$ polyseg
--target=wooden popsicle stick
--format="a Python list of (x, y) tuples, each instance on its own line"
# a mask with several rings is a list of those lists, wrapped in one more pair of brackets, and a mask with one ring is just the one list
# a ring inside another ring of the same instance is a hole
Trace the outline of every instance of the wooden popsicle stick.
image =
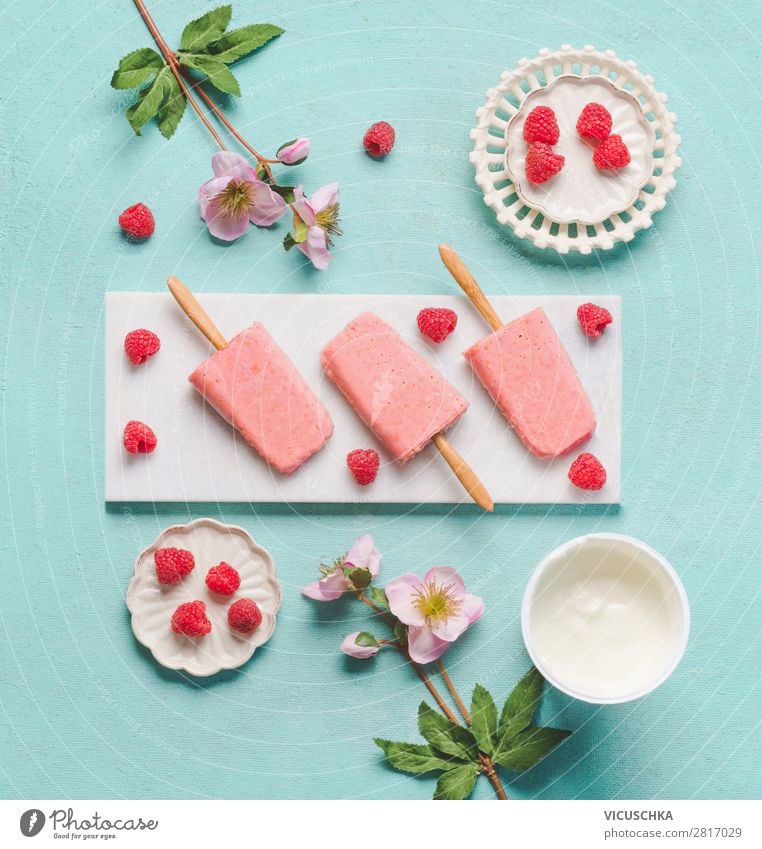
[(227, 345), (227, 341), (221, 334), (212, 320), (192, 293), (179, 279), (170, 275), (167, 280), (168, 288), (184, 312), (217, 350), (223, 348)]
[(449, 245), (439, 244), (439, 253), (443, 262), (453, 277), (478, 310), (494, 330), (498, 330), (502, 325), (502, 321), (477, 283), (457, 253)]
[(486, 511), (494, 512), (494, 504), (488, 492), (475, 473), (441, 432), (432, 437), (435, 445), (458, 479), (473, 500)]

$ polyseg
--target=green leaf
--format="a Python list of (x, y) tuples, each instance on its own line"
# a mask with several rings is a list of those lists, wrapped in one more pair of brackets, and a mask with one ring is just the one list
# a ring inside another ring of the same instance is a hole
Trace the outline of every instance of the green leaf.
[(150, 48), (142, 48), (128, 54), (121, 59), (118, 67), (112, 77), (111, 86), (116, 89), (124, 89), (139, 88), (151, 77), (158, 73), (165, 65), (164, 61), (159, 53)]
[(511, 741), (507, 750), (499, 750), (493, 755), (494, 760), (509, 769), (516, 771), (523, 771), (533, 766), (544, 757), (562, 741), (572, 733), (568, 730), (558, 729), (550, 727), (531, 727), (518, 733)]
[(369, 569), (365, 568), (353, 568), (355, 569), (346, 570), (345, 574), (352, 583), (355, 588), (359, 590), (363, 590), (369, 586), (372, 580), (372, 575)]
[(533, 666), (520, 680), (506, 700), (502, 710), (498, 728), (498, 749), (506, 750), (511, 739), (517, 734), (529, 726), (542, 696), (544, 679), (537, 669)]
[(471, 763), (466, 765), (458, 766), (443, 773), (438, 779), (433, 798), (437, 800), (463, 800), (468, 798), (472, 791), (480, 769)]
[(187, 67), (200, 72), (206, 76), (211, 84), (221, 92), (237, 96), (241, 95), (239, 84), (234, 76), (224, 63), (214, 58), (203, 55), (182, 53), (178, 55), (179, 61)]
[(426, 702), (422, 702), (419, 707), (418, 716), (419, 728), (422, 735), (431, 745), (435, 749), (456, 758), (468, 761), (478, 761), (478, 752), (474, 737), (468, 730), (454, 723), (430, 707)]
[(367, 594), (371, 601), (378, 606), (388, 609), (388, 600), (384, 589), (380, 587), (370, 586), (368, 590)]
[(165, 66), (158, 74), (151, 85), (143, 89), (139, 93), (137, 101), (126, 110), (126, 116), (136, 134), (140, 135), (141, 128), (158, 113), (165, 95), (165, 77), (172, 72)]
[(367, 647), (375, 647), (379, 645), (378, 640), (369, 632), (360, 632), (355, 639), (356, 645)]
[(393, 629), (395, 637), (400, 643), (404, 648), (407, 644), (408, 639), (407, 634), (407, 627), (397, 619)]
[(271, 184), (272, 191), (279, 195), (289, 204), (294, 202), (294, 186), (286, 186), (278, 184)]
[(497, 708), (491, 695), (481, 684), (476, 684), (473, 692), (471, 704), (471, 714), (472, 722), (471, 729), (480, 750), (488, 754), (492, 753), (495, 744), (497, 729)]
[(421, 774), (435, 770), (445, 770), (449, 768), (450, 764), (437, 755), (429, 746), (423, 745), (389, 741), (384, 739), (375, 738), (373, 742), (383, 750), (389, 764), (396, 769), (413, 774)]
[(294, 247), (295, 247), (297, 243), (294, 239), (291, 233), (288, 233), (283, 240), (283, 246), (286, 251), (290, 251)]
[(198, 50), (206, 46), (209, 42), (220, 38), (224, 33), (231, 19), (232, 13), (232, 6), (226, 5), (214, 9), (187, 24), (182, 33), (180, 46), (181, 50), (188, 51)]
[(186, 99), (174, 75), (170, 75), (164, 78), (164, 97), (157, 117), (159, 130), (165, 138), (169, 139), (175, 132), (184, 114), (186, 106)]
[(228, 32), (206, 47), (208, 54), (227, 64), (229, 64), (258, 49), (272, 39), (282, 34), (284, 30), (277, 26), (270, 24), (253, 24)]

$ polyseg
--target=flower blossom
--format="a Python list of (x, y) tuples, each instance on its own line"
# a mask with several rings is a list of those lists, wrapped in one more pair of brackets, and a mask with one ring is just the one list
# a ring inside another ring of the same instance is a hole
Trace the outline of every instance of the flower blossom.
[(289, 246), (296, 246), (312, 263), (318, 270), (324, 270), (329, 266), (331, 259), (329, 249), (332, 245), (332, 237), (340, 235), (339, 216), (338, 183), (331, 183), (317, 190), (309, 201), (305, 196), (301, 184), (295, 188), (293, 206), (299, 219), (295, 223), (295, 233)]
[(370, 573), (372, 578), (376, 578), (380, 572), (381, 555), (375, 546), (371, 535), (366, 533), (358, 538), (344, 558), (337, 561), (333, 567), (329, 569), (324, 567), (324, 574), (323, 578), (304, 587), (302, 591), (305, 596), (318, 601), (332, 601), (340, 597), (344, 592), (353, 589), (353, 584), (344, 570), (359, 569), (367, 569)]

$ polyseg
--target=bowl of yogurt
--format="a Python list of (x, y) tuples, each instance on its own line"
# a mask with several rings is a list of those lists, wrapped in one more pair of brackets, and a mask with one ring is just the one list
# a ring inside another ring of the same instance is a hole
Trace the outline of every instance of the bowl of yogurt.
[(531, 659), (549, 683), (570, 696), (590, 703), (613, 704), (639, 699), (656, 689), (674, 670), (685, 652), (690, 628), (690, 610), (685, 590), (676, 572), (660, 554), (645, 543), (626, 535), (603, 533), (574, 538), (554, 550), (536, 567), (524, 594), (521, 616), (523, 637)]

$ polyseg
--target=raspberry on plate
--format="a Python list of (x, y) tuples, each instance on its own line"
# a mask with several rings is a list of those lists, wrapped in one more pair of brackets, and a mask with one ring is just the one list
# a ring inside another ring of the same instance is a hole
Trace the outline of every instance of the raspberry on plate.
[(523, 137), (527, 143), (538, 142), (554, 145), (558, 142), (560, 135), (559, 129), (553, 109), (547, 106), (537, 106), (529, 113), (524, 124)]
[(257, 604), (253, 600), (246, 598), (238, 600), (231, 604), (228, 610), (228, 622), (231, 628), (241, 633), (248, 634), (252, 632), (258, 628), (262, 621), (262, 614)]
[(148, 207), (142, 203), (138, 203), (124, 210), (119, 216), (118, 221), (121, 228), (127, 237), (134, 240), (142, 240), (146, 239), (152, 235), (155, 229), (155, 223), (153, 215)]
[(190, 637), (201, 637), (210, 633), (212, 625), (205, 612), (205, 602), (195, 600), (179, 605), (173, 614), (171, 620), (172, 631)]
[(595, 150), (593, 156), (593, 161), (596, 167), (600, 170), (619, 169), (629, 164), (631, 160), (630, 152), (620, 135), (614, 134), (602, 141)]
[(370, 155), (375, 158), (381, 158), (388, 154), (393, 148), (395, 141), (395, 130), (390, 124), (384, 121), (380, 121), (373, 124), (366, 132), (363, 139), (363, 146)]
[(161, 584), (170, 585), (178, 583), (195, 568), (195, 558), (190, 551), (173, 547), (157, 549), (154, 553), (154, 560), (157, 578)]
[(129, 332), (126, 336), (124, 342), (124, 347), (130, 362), (134, 365), (139, 365), (145, 363), (148, 359), (159, 351), (160, 347), (160, 339), (156, 334), (149, 330), (141, 328)]
[(445, 308), (425, 308), (418, 313), (417, 322), (420, 332), (436, 343), (441, 343), (450, 335), (457, 326), (458, 316), (453, 310)]
[(541, 184), (546, 182), (558, 173), (564, 167), (565, 157), (554, 152), (547, 143), (533, 142), (526, 153), (525, 168), (526, 177), (534, 184)]
[(579, 135), (586, 140), (593, 142), (603, 141), (610, 135), (612, 124), (612, 116), (604, 106), (598, 103), (591, 102), (584, 107), (577, 121), (576, 128)]
[(606, 470), (599, 460), (593, 454), (587, 453), (581, 453), (571, 465), (568, 474), (569, 480), (577, 487), (585, 490), (596, 491), (601, 489), (606, 482), (607, 478)]
[(157, 438), (154, 432), (148, 425), (136, 420), (130, 420), (125, 426), (123, 433), (123, 443), (126, 450), (132, 454), (148, 454), (153, 452), (157, 445)]
[(611, 314), (607, 309), (592, 303), (586, 303), (577, 308), (577, 317), (582, 329), (588, 337), (597, 338), (601, 336), (606, 326), (612, 323), (613, 319)]
[(227, 563), (223, 561), (211, 568), (208, 572), (205, 579), (206, 586), (213, 592), (223, 595), (231, 595), (237, 591), (240, 586), (241, 581), (239, 572)]
[(372, 449), (356, 449), (347, 454), (346, 462), (357, 483), (363, 486), (368, 485), (373, 482), (376, 478), (379, 467), (380, 459), (378, 453)]

